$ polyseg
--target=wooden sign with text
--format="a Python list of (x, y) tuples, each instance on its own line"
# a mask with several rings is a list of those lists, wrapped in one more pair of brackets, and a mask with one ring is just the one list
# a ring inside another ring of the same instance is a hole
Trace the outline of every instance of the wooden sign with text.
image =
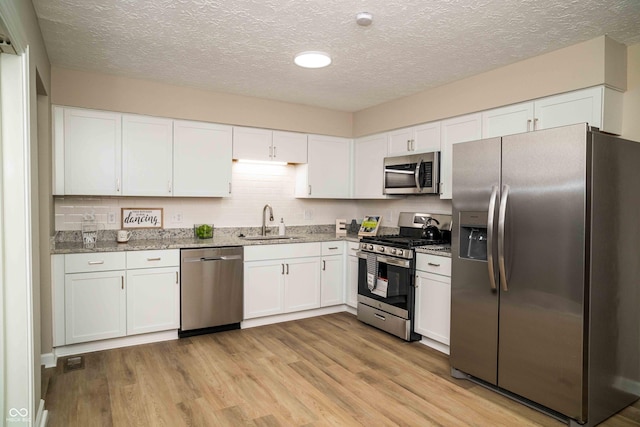
[(121, 211), (122, 225), (122, 229), (159, 229), (163, 228), (163, 208), (122, 208)]

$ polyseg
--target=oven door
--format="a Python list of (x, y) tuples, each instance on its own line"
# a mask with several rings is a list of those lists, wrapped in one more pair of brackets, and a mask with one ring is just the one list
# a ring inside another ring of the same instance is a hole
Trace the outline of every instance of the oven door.
[[(388, 305), (387, 311), (402, 317), (408, 319), (413, 307), (413, 274), (410, 260), (380, 255), (376, 255), (377, 269), (376, 286), (373, 290), (369, 288), (367, 277), (367, 252), (358, 252), (359, 261), (358, 274), (358, 300), (368, 305), (373, 305), (382, 309), (383, 306), (375, 303), (378, 302), (383, 303)], [(380, 287), (386, 287), (385, 292), (380, 292)]]
[(437, 194), (439, 191), (439, 152), (434, 152), (417, 155), (384, 158), (384, 194)]

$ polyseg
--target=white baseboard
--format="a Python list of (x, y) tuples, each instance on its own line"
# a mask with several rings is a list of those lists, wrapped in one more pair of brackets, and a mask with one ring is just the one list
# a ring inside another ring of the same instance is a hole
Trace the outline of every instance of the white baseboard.
[(44, 365), (45, 368), (51, 368), (56, 366), (57, 360), (57, 359), (53, 353), (48, 353), (44, 354), (41, 354), (41, 365)]
[(151, 343), (178, 339), (178, 335), (177, 330), (167, 331), (129, 336), (92, 342), (73, 344), (54, 348), (54, 354), (56, 358), (61, 357), (111, 349)]
[(341, 312), (348, 311), (346, 305), (342, 304), (334, 306), (296, 312), (269, 316), (258, 318), (245, 320), (241, 322), (241, 328), (244, 329), (283, 322), (302, 319)]
[(450, 354), (450, 348), (448, 345), (444, 344), (423, 336), (420, 342), (422, 344), (448, 355)]

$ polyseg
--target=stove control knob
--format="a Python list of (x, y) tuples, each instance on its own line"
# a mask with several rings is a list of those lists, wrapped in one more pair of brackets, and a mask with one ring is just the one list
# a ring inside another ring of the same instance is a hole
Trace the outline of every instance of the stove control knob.
[(371, 243), (368, 247), (369, 250), (373, 250), (373, 248), (374, 248), (372, 244)]
[(397, 254), (397, 255), (402, 256), (403, 256), (403, 251), (402, 249), (398, 249)]
[(385, 248), (384, 247), (380, 247), (379, 250), (379, 252), (384, 252), (385, 250)]
[(396, 254), (397, 251), (394, 247), (392, 250), (391, 248), (391, 253), (394, 254)]

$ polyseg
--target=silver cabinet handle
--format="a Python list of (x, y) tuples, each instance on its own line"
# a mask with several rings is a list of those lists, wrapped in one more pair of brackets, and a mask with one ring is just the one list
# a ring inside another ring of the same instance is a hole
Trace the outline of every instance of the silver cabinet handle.
[(168, 181), (168, 192), (171, 193), (172, 191), (172, 185), (171, 181)]
[(269, 146), (269, 158), (273, 158), (273, 147), (271, 146)]
[(539, 122), (538, 118), (534, 118), (533, 123), (533, 129), (534, 131), (537, 130), (538, 124), (538, 120)]
[(495, 272), (496, 272), (493, 254), (493, 250), (494, 220), (497, 196), (498, 189), (497, 185), (492, 187), (492, 192), (489, 203), (487, 227), (487, 260), (488, 272), (490, 280), (490, 285), (493, 290), (497, 289), (496, 277)]
[(379, 319), (385, 321), (386, 321), (386, 318), (383, 316), (376, 313), (374, 313), (374, 316)]
[(358, 248), (350, 248), (350, 250), (354, 251), (358, 251), (360, 249)]
[(147, 258), (147, 261), (160, 261), (161, 259), (161, 257), (158, 257), (154, 258)]
[(176, 270), (176, 284), (179, 284), (179, 274)]
[(284, 275), (285, 273), (285, 264), (281, 264), (282, 269), (281, 274)]
[(121, 289), (124, 290), (124, 276), (121, 276)]
[(441, 264), (431, 263), (433, 262), (428, 262), (428, 265), (431, 266), (437, 267), (441, 266)]
[(530, 127), (531, 127), (532, 120), (530, 119), (528, 119), (527, 122), (527, 132), (531, 131)]
[(275, 145), (273, 148), (273, 158), (275, 159), (277, 156), (276, 151), (277, 147)]
[(323, 262), (323, 265), (322, 270), (325, 271), (326, 269), (326, 262), (325, 260), (321, 261)]
[(119, 177), (116, 181), (116, 191), (119, 192), (120, 190), (120, 181)]
[(415, 145), (415, 140), (413, 139), (411, 139), (410, 142), (411, 151), (415, 151), (416, 150)]
[(411, 141), (409, 138), (407, 141), (407, 151), (411, 151), (411, 147), (410, 143)]
[(287, 262), (286, 267), (286, 275), (289, 275), (289, 265)]
[(232, 188), (232, 184), (233, 183), (229, 182), (229, 194), (231, 194)]
[(337, 247), (329, 247), (328, 250), (336, 250), (339, 248)]
[(88, 261), (88, 265), (99, 265), (104, 264), (104, 261), (102, 260), (98, 261)]
[(312, 189), (311, 185), (308, 185), (308, 195), (311, 195), (312, 193)]
[(509, 186), (504, 184), (502, 192), (502, 198), (500, 204), (498, 224), (498, 249), (499, 267), (501, 278), (502, 287), (504, 291), (508, 291), (508, 286), (505, 261), (505, 250), (504, 246), (505, 240), (505, 225), (507, 204), (509, 193)]

